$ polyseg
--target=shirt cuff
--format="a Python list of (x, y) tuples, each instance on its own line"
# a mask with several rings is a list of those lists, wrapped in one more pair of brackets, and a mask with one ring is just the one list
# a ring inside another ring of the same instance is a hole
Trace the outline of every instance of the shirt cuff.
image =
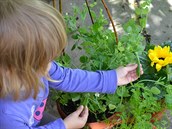
[(55, 121), (50, 123), (52, 128), (53, 129), (66, 129), (64, 122), (60, 117), (59, 119), (55, 120)]

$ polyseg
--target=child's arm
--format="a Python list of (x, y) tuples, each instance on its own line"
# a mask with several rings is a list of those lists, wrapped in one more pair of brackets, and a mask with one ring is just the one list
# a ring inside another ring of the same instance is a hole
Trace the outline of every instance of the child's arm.
[(91, 92), (110, 93), (114, 93), (115, 89), (116, 91), (117, 83), (117, 78), (115, 70), (103, 71), (97, 71), (95, 72), (87, 71), (79, 69), (72, 69), (58, 66), (56, 62), (52, 62), (51, 67), (49, 73), (51, 79), (56, 81), (49, 81), (49, 86), (58, 90), (61, 90), (67, 92)]
[[(55, 62), (52, 62), (51, 67), (49, 72), (51, 79), (55, 80), (54, 82), (50, 81), (49, 82), (50, 87), (60, 90), (68, 92), (91, 92), (110, 93), (114, 93), (117, 87), (117, 85), (122, 85), (127, 84), (138, 79), (138, 77), (136, 74), (137, 65), (129, 65), (125, 67), (120, 67), (116, 70), (100, 71), (93, 72), (89, 71), (82, 70), (78, 69), (72, 69), (58, 66)], [(141, 69), (141, 73), (143, 73), (142, 71), (142, 67)]]
[(0, 111), (0, 129), (66, 129), (65, 125), (62, 119), (58, 119), (53, 122), (51, 122), (43, 126), (39, 126), (33, 127), (29, 126), (26, 120), (23, 119), (25, 118), (21, 118), (15, 115), (5, 116), (8, 114), (2, 114)]
[(76, 111), (72, 113), (64, 119), (64, 122), (62, 119), (58, 119), (53, 122), (51, 122), (43, 126), (40, 126), (32, 127), (29, 123), (30, 120), (25, 116), (17, 115), (14, 111), (14, 114), (8, 114), (4, 109), (3, 111), (3, 106), (2, 108), (0, 104), (0, 129), (77, 129), (82, 128), (85, 124), (87, 120), (88, 116), (88, 108), (86, 107), (80, 106)]

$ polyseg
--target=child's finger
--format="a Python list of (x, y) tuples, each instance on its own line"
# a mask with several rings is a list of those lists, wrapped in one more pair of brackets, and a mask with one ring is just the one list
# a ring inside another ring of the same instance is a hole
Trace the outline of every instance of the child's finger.
[(88, 114), (88, 107), (86, 105), (80, 115), (82, 118), (83, 116)]
[(130, 64), (125, 67), (126, 71), (128, 71), (128, 72), (136, 69), (137, 68), (137, 64)]
[(140, 65), (140, 73), (143, 74), (144, 72), (143, 73), (143, 68), (141, 64)]
[(128, 67), (135, 65), (138, 65), (133, 63), (131, 64), (132, 63), (125, 65)]
[(88, 107), (86, 106), (81, 113), (80, 116), (81, 117), (84, 119), (87, 119), (88, 118), (89, 110), (88, 112)]
[(78, 108), (74, 113), (78, 116), (81, 114), (84, 108), (83, 105), (79, 106)]

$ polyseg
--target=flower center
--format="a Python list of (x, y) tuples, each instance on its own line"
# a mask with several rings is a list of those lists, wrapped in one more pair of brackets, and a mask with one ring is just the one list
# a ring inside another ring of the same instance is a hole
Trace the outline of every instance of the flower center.
[(160, 57), (159, 60), (164, 60), (166, 58)]

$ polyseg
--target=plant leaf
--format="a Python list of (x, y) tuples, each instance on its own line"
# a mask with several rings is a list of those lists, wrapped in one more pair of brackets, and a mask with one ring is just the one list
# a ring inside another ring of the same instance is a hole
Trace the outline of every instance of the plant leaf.
[(160, 94), (162, 92), (156, 87), (152, 87), (151, 90), (152, 93), (156, 95)]

